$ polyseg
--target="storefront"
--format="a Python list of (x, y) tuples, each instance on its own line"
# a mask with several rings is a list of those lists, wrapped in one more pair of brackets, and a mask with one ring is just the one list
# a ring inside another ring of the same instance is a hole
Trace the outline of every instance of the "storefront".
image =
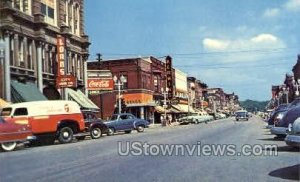
[(126, 112), (132, 113), (134, 115), (139, 118), (143, 119), (148, 120), (151, 122), (153, 122), (154, 116), (154, 111), (155, 111), (154, 107), (156, 106), (153, 100), (153, 95), (145, 93), (127, 93), (122, 95), (126, 105)]

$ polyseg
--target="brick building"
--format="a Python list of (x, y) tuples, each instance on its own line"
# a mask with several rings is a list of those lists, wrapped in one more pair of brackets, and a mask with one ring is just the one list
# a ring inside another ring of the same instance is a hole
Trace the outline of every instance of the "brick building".
[[(99, 62), (88, 62), (88, 70), (110, 70), (113, 77), (115, 76), (119, 79), (122, 75), (125, 79), (123, 84), (121, 96), (124, 100), (126, 105), (126, 111), (131, 113), (138, 117), (150, 120), (158, 121), (159, 117), (156, 113), (155, 106), (160, 105), (163, 98), (161, 88), (165, 88), (166, 84), (165, 77), (165, 63), (153, 57), (145, 57), (143, 58), (131, 58), (112, 60), (107, 60)], [(117, 96), (118, 91), (116, 87), (113, 91), (107, 92), (102, 93), (97, 96), (97, 95), (90, 96), (90, 97), (98, 107), (103, 108), (102, 118), (106, 119), (108, 117), (112, 115), (116, 111), (117, 103)]]
[(0, 82), (3, 87), (0, 92), (0, 96), (6, 100), (14, 102), (36, 100), (35, 95), (28, 96), (29, 92), (23, 89), (30, 87), (31, 90), (37, 89), (49, 99), (61, 99), (61, 93), (55, 89), (55, 85), (57, 73), (57, 35), (63, 36), (66, 40), (65, 73), (76, 77), (78, 87), (75, 89), (83, 89), (85, 86), (85, 70), (84, 66), (88, 55), (88, 48), (89, 44), (88, 37), (84, 31), (83, 10), (84, 0), (0, 0), (0, 45), (5, 54), (1, 67), (4, 77)]

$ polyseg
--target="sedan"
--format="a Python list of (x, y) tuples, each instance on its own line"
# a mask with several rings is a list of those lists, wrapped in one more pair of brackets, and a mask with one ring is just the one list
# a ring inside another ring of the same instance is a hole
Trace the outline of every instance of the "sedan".
[(119, 114), (114, 114), (109, 121), (105, 122), (109, 129), (108, 135), (112, 135), (116, 132), (119, 131), (123, 131), (126, 133), (131, 133), (132, 130), (136, 130), (139, 132), (143, 132), (145, 128), (149, 126), (149, 122), (143, 119), (140, 119), (129, 113), (123, 113)]
[(27, 125), (14, 123), (15, 122), (11, 122), (8, 120), (4, 120), (1, 116), (0, 119), (0, 139), (1, 149), (5, 151), (11, 151), (15, 149), (17, 145), (17, 143), (23, 143), (27, 141), (28, 140), (32, 140), (36, 138), (33, 135), (32, 137), (32, 133), (30, 129)]

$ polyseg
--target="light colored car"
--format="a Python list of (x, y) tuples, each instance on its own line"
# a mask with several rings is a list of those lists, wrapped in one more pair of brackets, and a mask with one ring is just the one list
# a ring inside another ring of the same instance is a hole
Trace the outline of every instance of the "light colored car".
[(190, 115), (183, 117), (179, 118), (178, 121), (178, 122), (183, 124), (194, 123), (196, 124), (204, 122), (212, 121), (214, 119), (213, 116), (209, 115), (205, 112), (199, 112), (195, 113), (191, 113)]
[(225, 119), (226, 117), (226, 115), (222, 113), (216, 113), (216, 119)]
[(300, 118), (299, 118), (295, 120), (293, 124), (290, 123), (288, 127), (288, 131), (287, 132), (288, 134), (286, 138), (285, 139), (286, 144), (292, 146), (300, 147)]

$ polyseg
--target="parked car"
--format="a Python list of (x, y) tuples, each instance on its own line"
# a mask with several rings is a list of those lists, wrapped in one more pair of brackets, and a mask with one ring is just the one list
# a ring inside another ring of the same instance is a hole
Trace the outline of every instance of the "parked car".
[(285, 139), (286, 144), (292, 146), (300, 147), (300, 118), (297, 118), (292, 125), (291, 122), (288, 127), (288, 134)]
[(267, 128), (272, 128), (274, 125), (274, 121), (279, 120), (283, 117), (283, 114), (290, 109), (289, 106), (289, 104), (282, 104), (276, 108), (270, 115), (269, 119), (267, 120), (268, 126), (267, 124)]
[(215, 115), (216, 119), (225, 119), (226, 117), (226, 115), (222, 113), (216, 113)]
[(108, 128), (106, 124), (105, 124), (99, 119), (97, 117), (94, 112), (88, 111), (83, 111), (83, 113), (85, 124), (85, 129), (83, 133), (78, 134), (76, 138), (79, 140), (84, 140), (86, 136), (91, 136), (92, 139), (99, 139), (103, 134), (107, 134), (108, 132)]
[(1, 149), (5, 151), (11, 151), (15, 149), (18, 143), (23, 143), (29, 140), (32, 140), (36, 138), (32, 135), (32, 133), (30, 127), (27, 125), (21, 124), (17, 124), (13, 122), (9, 121), (9, 119), (5, 120), (1, 117), (0, 118), (0, 139)]
[(109, 121), (104, 122), (108, 127), (108, 135), (112, 135), (116, 132), (120, 131), (124, 131), (126, 133), (131, 133), (132, 130), (136, 130), (139, 132), (143, 132), (145, 128), (146, 128), (149, 126), (149, 122), (143, 119), (140, 119), (129, 113), (122, 113), (120, 114), (114, 114)]
[(10, 118), (12, 122), (17, 123), (25, 124), (30, 126), (32, 131), (33, 135), (37, 137), (37, 140), (33, 141), (32, 144), (37, 145), (49, 144), (53, 144), (56, 139), (61, 143), (68, 143), (72, 142), (74, 135), (84, 131), (85, 127), (84, 119), (79, 106), (76, 102), (59, 100), (60, 101), (39, 101), (27, 102), (12, 104), (7, 107), (3, 108), (1, 112), (1, 116), (5, 118)]
[(182, 117), (178, 119), (178, 122), (182, 124), (194, 123), (197, 124), (203, 122), (207, 122), (213, 120), (213, 116), (209, 115), (205, 112), (199, 112), (197, 113), (190, 113), (189, 115)]
[(241, 110), (243, 111), (238, 111), (235, 113), (235, 117), (236, 121), (243, 120), (249, 121), (248, 120), (249, 118), (248, 113), (249, 112), (245, 111)]
[(271, 128), (271, 133), (276, 135), (282, 137), (286, 136), (287, 133), (286, 132), (290, 123), (291, 125), (299, 116), (300, 118), (300, 106), (296, 106), (298, 107), (294, 107), (287, 111), (286, 112), (283, 116), (278, 122), (274, 122), (274, 127)]

